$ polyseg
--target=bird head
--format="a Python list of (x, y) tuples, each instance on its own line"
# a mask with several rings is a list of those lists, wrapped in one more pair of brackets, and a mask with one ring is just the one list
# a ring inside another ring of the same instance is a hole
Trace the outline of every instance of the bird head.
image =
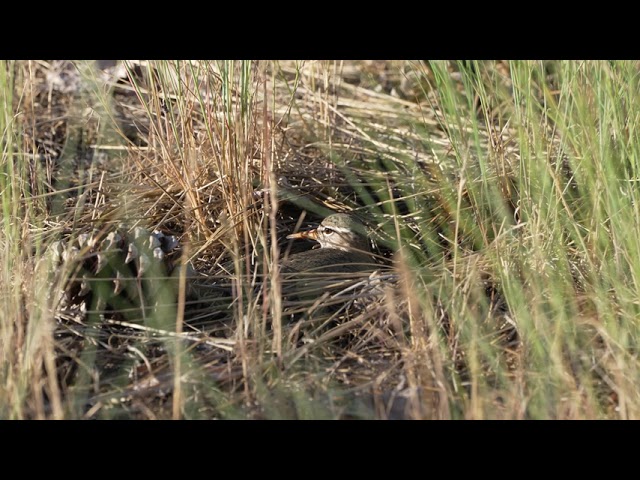
[(316, 241), (320, 244), (320, 248), (332, 248), (346, 251), (357, 250), (368, 252), (370, 251), (370, 246), (365, 226), (354, 216), (344, 213), (337, 213), (326, 217), (317, 228), (288, 235), (286, 239), (295, 239), (299, 238), (308, 239)]

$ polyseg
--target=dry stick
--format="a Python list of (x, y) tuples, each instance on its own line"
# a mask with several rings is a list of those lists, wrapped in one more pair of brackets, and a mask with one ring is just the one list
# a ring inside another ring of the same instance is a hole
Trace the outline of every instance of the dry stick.
[[(183, 326), (185, 306), (186, 296), (186, 277), (187, 245), (183, 248), (179, 278), (178, 305), (176, 319), (176, 334), (180, 336), (183, 332)], [(181, 379), (182, 375), (181, 370), (181, 363), (182, 347), (180, 342), (176, 338), (175, 347), (174, 387), (173, 392), (172, 418), (175, 420), (180, 420), (181, 403)]]
[(44, 348), (42, 353), (50, 394), (51, 403), (54, 419), (61, 420), (64, 418), (64, 414), (62, 404), (62, 395), (56, 374), (55, 356), (53, 342), (53, 328), (47, 330), (47, 334), (43, 340)]
[(272, 139), (268, 119), (268, 109), (267, 111), (268, 97), (267, 84), (265, 80), (263, 84), (264, 93), (263, 110), (263, 144), (268, 201), (264, 205), (268, 209), (269, 219), (269, 226), (271, 237), (271, 258), (272, 262), (271, 266), (270, 275), (271, 284), (269, 289), (272, 317), (272, 326), (274, 333), (272, 348), (276, 352), (277, 360), (282, 361), (282, 341), (283, 337), (282, 326), (282, 307), (281, 288), (278, 265), (279, 251), (277, 239), (277, 224), (276, 215), (278, 207), (277, 188), (277, 182), (274, 174), (271, 154), (272, 152)]
[(168, 336), (201, 343), (215, 347), (230, 352), (234, 351), (235, 340), (229, 339), (216, 339), (214, 340), (201, 338), (193, 334), (186, 332), (181, 332), (179, 333), (155, 328), (119, 320), (108, 319), (104, 319), (104, 322), (110, 324), (147, 332), (154, 334)]

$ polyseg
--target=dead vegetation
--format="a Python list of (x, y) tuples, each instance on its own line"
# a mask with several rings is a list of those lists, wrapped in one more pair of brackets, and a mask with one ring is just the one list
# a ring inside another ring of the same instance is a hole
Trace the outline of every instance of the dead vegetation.
[[(474, 147), (487, 150), (495, 165), (478, 165), (473, 150), (459, 153), (455, 138), (473, 135), (470, 125), (447, 125), (434, 89), (434, 73), (421, 62), (125, 62), (103, 69), (86, 62), (15, 62), (15, 110), (20, 112), (21, 151), (29, 170), (29, 195), (21, 198), (42, 220), (29, 234), (41, 240), (42, 260), (32, 264), (34, 272), (48, 271), (46, 300), (36, 302), (3, 342), (26, 356), (37, 310), (47, 326), (39, 333), (45, 353), (41, 364), (5, 363), (24, 366), (11, 375), (28, 398), (12, 416), (20, 418), (487, 418), (524, 418), (526, 351), (502, 291), (501, 275), (492, 256), (478, 253), (488, 245), (504, 244), (504, 252), (513, 247), (520, 226), (512, 175), (520, 157), (508, 128), (496, 129), (502, 106), (475, 104), (486, 125)], [(380, 268), (366, 277), (339, 280), (318, 300), (292, 305), (280, 293), (279, 258), (309, 245), (287, 243), (285, 235), (334, 211), (354, 211), (368, 224)], [(475, 189), (466, 189), (472, 180), (495, 179), (495, 192), (505, 206), (502, 211), (484, 211)], [(465, 88), (454, 68), (448, 81)], [(176, 240), (159, 254), (161, 237)]]

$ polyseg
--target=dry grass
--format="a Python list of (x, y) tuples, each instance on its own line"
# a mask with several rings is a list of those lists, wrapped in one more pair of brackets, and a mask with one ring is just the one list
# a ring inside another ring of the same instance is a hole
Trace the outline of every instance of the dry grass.
[[(579, 133), (596, 113), (588, 95), (606, 97), (606, 88), (583, 94), (588, 82), (608, 69), (594, 64), (583, 72), (563, 64), (375, 62), (199, 62), (124, 62), (118, 70), (101, 71), (88, 62), (5, 62), (1, 70), (2, 154), (3, 227), (0, 234), (2, 279), (0, 415), (4, 418), (638, 418), (635, 295), (612, 284), (615, 279), (634, 278), (639, 264), (630, 242), (635, 222), (620, 238), (612, 227), (624, 209), (607, 174), (585, 167), (580, 159), (604, 146)], [(353, 211), (368, 224), (380, 266), (371, 276), (332, 280), (324, 297), (299, 303), (283, 295), (278, 259), (309, 246), (287, 243), (285, 235), (334, 211)], [(178, 245), (162, 244), (162, 258), (153, 256), (153, 230), (175, 236)], [(632, 65), (615, 68), (607, 85), (619, 86)], [(617, 130), (611, 121), (623, 152), (634, 132)], [(109, 242), (115, 245), (103, 269), (100, 258)], [(598, 192), (608, 193), (604, 207)], [(624, 106), (634, 112), (632, 98)]]

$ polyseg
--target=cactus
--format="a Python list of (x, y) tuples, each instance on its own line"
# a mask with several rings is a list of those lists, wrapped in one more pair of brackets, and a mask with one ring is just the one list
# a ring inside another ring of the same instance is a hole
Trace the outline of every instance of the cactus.
[(96, 230), (52, 243), (48, 248), (51, 264), (55, 269), (68, 268), (69, 278), (62, 286), (57, 305), (58, 312), (72, 311), (83, 315), (88, 311), (103, 315), (108, 312), (117, 313), (131, 321), (146, 317), (148, 313), (160, 304), (173, 304), (177, 297), (177, 260), (179, 256), (178, 241), (174, 235), (166, 235), (157, 230), (151, 232), (141, 227), (136, 227), (131, 231), (119, 228), (108, 233)]

